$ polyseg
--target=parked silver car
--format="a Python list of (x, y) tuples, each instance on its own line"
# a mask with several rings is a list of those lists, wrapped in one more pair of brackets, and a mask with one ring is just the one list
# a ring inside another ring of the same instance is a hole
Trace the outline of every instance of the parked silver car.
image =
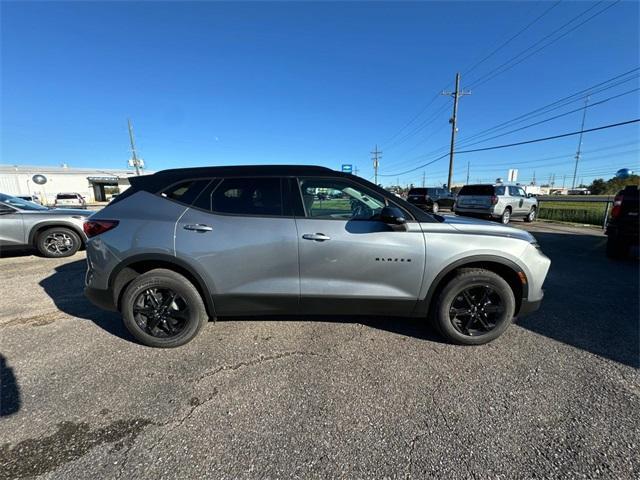
[(92, 212), (85, 210), (59, 209), (51, 209), (32, 202), (0, 193), (0, 249), (8, 247), (34, 247), (45, 257), (66, 257), (75, 254), (83, 244), (86, 238), (83, 232), (83, 222)]
[(459, 215), (492, 218), (497, 219), (504, 224), (508, 224), (512, 218), (522, 218), (528, 222), (535, 221), (538, 209), (538, 203), (536, 198), (527, 194), (521, 186), (517, 185), (491, 184), (477, 184), (475, 185), (465, 185), (458, 193), (454, 207), (454, 212)]
[(190, 341), (209, 318), (258, 314), (325, 314), (392, 315), (431, 319), (447, 339), (464, 344), (482, 344), (496, 338), (506, 329), (515, 315), (522, 315), (538, 308), (543, 296), (542, 286), (550, 264), (530, 233), (489, 222), (431, 215), (366, 180), (320, 167), (300, 166), (258, 166), (254, 167), (218, 167), (169, 170), (130, 179), (132, 186), (85, 223), (88, 268), (85, 293), (96, 305), (121, 312), (127, 329), (144, 345), (172, 348)]

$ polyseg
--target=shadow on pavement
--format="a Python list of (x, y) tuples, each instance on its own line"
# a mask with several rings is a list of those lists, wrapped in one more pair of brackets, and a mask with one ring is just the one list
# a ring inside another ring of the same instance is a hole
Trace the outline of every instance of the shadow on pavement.
[(37, 254), (36, 250), (32, 248), (16, 247), (8, 247), (0, 247), (0, 258), (8, 258), (19, 257), (32, 256)]
[[(639, 264), (636, 260), (620, 261), (608, 259), (605, 253), (606, 238), (600, 235), (534, 232), (544, 252), (552, 261), (551, 269), (545, 283), (545, 297), (540, 310), (517, 321), (518, 325), (541, 335), (626, 365), (640, 367), (639, 300)], [(92, 305), (83, 295), (85, 262), (80, 260), (56, 267), (55, 273), (39, 283), (60, 310), (72, 316), (90, 320), (109, 333), (132, 342), (137, 343), (124, 327), (119, 314), (102, 310)], [(275, 320), (302, 320), (347, 323), (357, 323), (378, 329), (435, 342), (444, 342), (440, 336), (418, 319), (383, 317), (355, 317), (295, 316), (286, 316), (223, 318), (223, 321), (252, 319)]]
[(86, 263), (83, 259), (58, 266), (53, 274), (42, 280), (40, 284), (59, 310), (69, 315), (91, 321), (107, 332), (123, 339), (137, 343), (125, 328), (119, 315), (114, 312), (105, 311), (93, 305), (84, 295), (84, 277), (86, 270)]
[(8, 416), (16, 413), (20, 410), (21, 402), (20, 388), (12, 368), (7, 365), (6, 358), (0, 353), (0, 417)]
[(588, 235), (564, 233), (546, 233), (532, 232), (538, 240), (544, 253), (552, 260), (551, 268), (544, 285), (545, 298), (539, 311), (517, 321), (518, 325), (544, 336), (623, 364), (635, 367), (640, 366), (639, 337), (639, 263), (632, 259), (624, 261), (608, 259), (605, 252), (606, 238), (600, 235)]

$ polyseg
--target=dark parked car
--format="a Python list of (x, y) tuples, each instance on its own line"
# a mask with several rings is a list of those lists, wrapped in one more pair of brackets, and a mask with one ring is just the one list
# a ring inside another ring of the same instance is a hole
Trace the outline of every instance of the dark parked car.
[(445, 188), (412, 188), (408, 193), (408, 202), (420, 208), (436, 213), (442, 208), (452, 209), (455, 200), (455, 196)]
[(606, 233), (608, 237), (607, 244), (607, 256), (614, 258), (619, 258), (626, 257), (629, 253), (630, 246), (639, 246), (639, 209), (640, 199), (638, 186), (628, 186), (616, 195), (607, 226)]

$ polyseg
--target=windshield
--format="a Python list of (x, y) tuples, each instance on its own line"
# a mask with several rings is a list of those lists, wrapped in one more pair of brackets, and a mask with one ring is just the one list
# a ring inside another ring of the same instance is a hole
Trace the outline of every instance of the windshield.
[(407, 193), (410, 195), (425, 195), (428, 193), (427, 188), (413, 188)]
[(48, 208), (26, 200), (0, 193), (0, 201), (10, 206), (23, 210), (37, 211), (42, 210), (48, 210)]
[(494, 195), (494, 187), (491, 185), (465, 185), (460, 191), (458, 195), (461, 196), (470, 195), (485, 196), (489, 196)]

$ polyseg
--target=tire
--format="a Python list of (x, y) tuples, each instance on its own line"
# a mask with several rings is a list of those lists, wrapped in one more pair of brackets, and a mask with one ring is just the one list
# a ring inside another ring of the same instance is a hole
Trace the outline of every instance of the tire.
[(615, 236), (608, 236), (607, 240), (606, 249), (606, 253), (609, 258), (615, 259), (619, 259), (627, 257), (629, 247), (627, 243)]
[(431, 209), (432, 213), (437, 214), (439, 211), (439, 204), (436, 202), (434, 202)]
[(535, 206), (533, 206), (528, 214), (524, 219), (525, 222), (534, 222), (536, 218), (537, 211)]
[(82, 244), (81, 238), (74, 230), (63, 227), (53, 227), (43, 231), (37, 236), (36, 247), (40, 254), (48, 258), (60, 258), (72, 256), (79, 250)]
[[(482, 269), (460, 269), (456, 275), (444, 286), (437, 299), (433, 319), (436, 327), (445, 338), (454, 343), (466, 345), (478, 345), (487, 343), (499, 337), (508, 327), (512, 322), (516, 304), (514, 294), (508, 283), (496, 273)], [(467, 296), (483, 305), (482, 309), (476, 309), (476, 318), (462, 313), (459, 316), (453, 312), (464, 310), (464, 305), (469, 305), (466, 301)], [(484, 296), (484, 291), (489, 291), (488, 296)], [(496, 310), (490, 314), (488, 310)], [(485, 330), (485, 326), (492, 327)], [(485, 297), (489, 302), (484, 302)]]
[[(135, 278), (126, 288), (120, 303), (120, 309), (125, 327), (135, 338), (143, 344), (151, 347), (166, 348), (174, 348), (190, 342), (198, 333), (208, 319), (205, 307), (199, 292), (187, 278), (173, 271), (164, 269), (154, 269)], [(150, 311), (149, 316), (141, 312)], [(160, 313), (162, 308), (165, 304), (164, 313)], [(153, 317), (153, 312), (159, 316)], [(156, 326), (149, 328), (152, 323)], [(161, 306), (154, 308), (156, 304)]]
[(509, 223), (511, 218), (511, 209), (510, 207), (506, 207), (502, 214), (499, 218), (500, 222), (501, 223), (505, 225)]

